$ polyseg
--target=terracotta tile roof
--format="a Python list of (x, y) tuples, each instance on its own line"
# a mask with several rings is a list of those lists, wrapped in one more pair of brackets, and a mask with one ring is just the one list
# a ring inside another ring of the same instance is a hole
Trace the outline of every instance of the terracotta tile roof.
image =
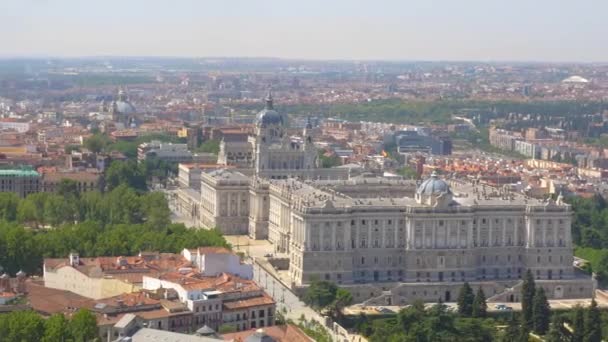
[(44, 314), (49, 315), (56, 313), (66, 313), (71, 312), (71, 309), (86, 308), (90, 307), (94, 304), (92, 300), (68, 291), (48, 288), (43, 285), (43, 284), (32, 281), (26, 281), (27, 297), (33, 310), (37, 311)]
[(218, 276), (203, 276), (197, 273), (193, 272), (186, 274), (175, 272), (166, 273), (158, 277), (160, 279), (170, 281), (179, 284), (186, 290), (217, 290), (226, 293), (260, 291), (260, 287), (252, 280), (249, 280), (224, 273)]
[[(288, 325), (274, 326), (262, 328), (263, 332), (278, 342), (310, 342), (314, 340), (306, 335), (303, 331), (296, 326), (290, 324)], [(243, 342), (248, 337), (259, 331), (255, 329), (232, 333), (222, 335), (222, 338), (227, 341)]]
[(121, 306), (130, 307), (142, 305), (149, 305), (160, 304), (160, 301), (155, 299), (149, 298), (148, 297), (145, 292), (135, 292), (131, 293), (127, 293), (112, 297), (96, 300), (95, 303), (102, 303), (107, 305), (116, 307)]
[(253, 307), (267, 305), (273, 305), (275, 302), (270, 296), (264, 293), (262, 296), (226, 302), (222, 303), (225, 311), (238, 310)]
[[(141, 283), (143, 275), (157, 276), (164, 273), (176, 271), (185, 267), (192, 267), (192, 263), (179, 254), (163, 253), (152, 255), (148, 255), (125, 257), (105, 257), (89, 258), (81, 257), (79, 264), (75, 268), (82, 273), (91, 277), (110, 276), (132, 283)], [(45, 259), (44, 262), (45, 269), (52, 271), (64, 267), (69, 266), (69, 261), (66, 257), (59, 259)]]

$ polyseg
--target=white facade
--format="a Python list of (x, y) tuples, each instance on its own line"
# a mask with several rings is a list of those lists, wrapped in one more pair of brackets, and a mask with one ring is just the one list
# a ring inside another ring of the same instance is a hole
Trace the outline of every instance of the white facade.
[(188, 260), (198, 267), (201, 274), (205, 276), (217, 276), (223, 273), (232, 274), (245, 279), (253, 279), (253, 265), (242, 263), (240, 257), (232, 253), (228, 249), (214, 248), (199, 248), (201, 249), (192, 250), (184, 249), (181, 254)]
[(0, 130), (13, 130), (20, 133), (24, 133), (29, 131), (30, 129), (30, 123), (26, 122), (1, 121), (0, 122)]
[(290, 258), (289, 275), (293, 283), (300, 286), (308, 284), (315, 278), (357, 287), (361, 284), (394, 283), (400, 286), (426, 287), (430, 286), (455, 287), (442, 291), (443, 301), (453, 299), (452, 295), (463, 282), (490, 282), (493, 296), (516, 286), (527, 270), (531, 270), (538, 281), (544, 281), (550, 289), (548, 296), (560, 298), (590, 296), (593, 286), (591, 278), (576, 274), (573, 265), (570, 206), (561, 200), (544, 202), (534, 200), (503, 190), (482, 187), (472, 184), (454, 183), (454, 194), (448, 184), (434, 176), (418, 187), (415, 197), (382, 197), (384, 193), (371, 193), (365, 198), (354, 198), (339, 192), (293, 180), (271, 181), (270, 189), (269, 240), (274, 244), (276, 253), (286, 253)]

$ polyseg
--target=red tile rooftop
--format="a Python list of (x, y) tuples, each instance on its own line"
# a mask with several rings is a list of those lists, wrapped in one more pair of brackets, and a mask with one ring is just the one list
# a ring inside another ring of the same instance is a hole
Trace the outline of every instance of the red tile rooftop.
[(253, 335), (259, 330), (261, 330), (277, 342), (310, 342), (314, 340), (306, 335), (305, 333), (296, 326), (291, 324), (289, 325), (273, 326), (260, 329), (253, 329), (245, 331), (230, 333), (222, 335), (222, 338), (226, 341), (242, 342), (246, 341), (248, 337)]
[(264, 293), (262, 296), (232, 301), (228, 301), (223, 303), (223, 307), (224, 307), (226, 311), (234, 311), (252, 307), (267, 305), (272, 305), (276, 302), (268, 295)]

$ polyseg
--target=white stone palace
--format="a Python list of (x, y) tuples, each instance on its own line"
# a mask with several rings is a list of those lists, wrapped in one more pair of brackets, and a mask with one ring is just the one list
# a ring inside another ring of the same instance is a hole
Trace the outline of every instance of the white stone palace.
[[(350, 177), (347, 169), (317, 169), (317, 152), (305, 129), (301, 137), (286, 137), (284, 126), (285, 119), (273, 109), (272, 99), (269, 95), (265, 109), (257, 115), (256, 134), (249, 139), (253, 153), (251, 168), (199, 170), (201, 177), (184, 176), (179, 179), (200, 179), (200, 194), (192, 184), (184, 192), (190, 200), (182, 205), (200, 216), (195, 218), (205, 227), (217, 227), (227, 234), (247, 234), (254, 239), (267, 239), (273, 244), (275, 256), (289, 259), (288, 273), (293, 288), (302, 288), (315, 279), (333, 281), (350, 290), (356, 302), (381, 305), (400, 305), (410, 303), (415, 299), (454, 301), (462, 284), (466, 281), (483, 288), (490, 301), (518, 301), (522, 278), (527, 270), (531, 270), (539, 286), (544, 286), (549, 298), (591, 298), (595, 283), (589, 276), (576, 272), (573, 266), (573, 248), (571, 238), (572, 208), (561, 199), (541, 201), (507, 190), (480, 185), (475, 182), (444, 181), (434, 174), (419, 185), (412, 181), (392, 180), (362, 175)], [(230, 149), (223, 143), (223, 151)]]

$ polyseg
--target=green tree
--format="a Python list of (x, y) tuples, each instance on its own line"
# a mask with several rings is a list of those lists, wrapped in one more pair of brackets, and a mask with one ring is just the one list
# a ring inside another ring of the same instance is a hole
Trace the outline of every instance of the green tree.
[(126, 185), (134, 189), (141, 191), (145, 191), (147, 190), (145, 174), (142, 171), (140, 166), (135, 161), (128, 161), (124, 162), (120, 161), (113, 161), (106, 170), (105, 175), (106, 184), (109, 191), (121, 185)]
[(218, 154), (220, 150), (220, 141), (216, 139), (212, 139), (204, 142), (196, 149), (195, 148), (195, 152), (208, 153)]
[(487, 306), (485, 294), (480, 286), (476, 294), (473, 302), (472, 317), (481, 318), (485, 318), (487, 315)]
[(315, 280), (309, 286), (304, 297), (304, 302), (313, 307), (319, 309), (325, 308), (333, 302), (336, 298), (338, 287), (334, 283), (326, 281), (321, 281)]
[(44, 322), (44, 335), (41, 342), (63, 342), (69, 340), (68, 322), (65, 318), (63, 314), (54, 314)]
[(33, 223), (35, 227), (45, 224), (45, 204), (47, 199), (49, 195), (48, 193), (34, 193), (27, 196), (24, 200), (20, 201), (19, 206), (17, 210), (17, 217), (20, 222), (26, 223)]
[(106, 146), (109, 142), (109, 139), (105, 136), (100, 134), (95, 134), (88, 138), (84, 141), (84, 145), (87, 149), (93, 153), (98, 153), (102, 151)]
[(89, 310), (85, 309), (80, 309), (73, 315), (69, 323), (69, 328), (70, 334), (73, 338), (75, 342), (83, 342), (94, 341), (98, 340), (99, 335), (97, 326), (96, 317)]
[(17, 217), (17, 213), (20, 202), (19, 197), (14, 193), (8, 192), (0, 193), (0, 219), (7, 221), (14, 221)]
[(530, 269), (528, 269), (525, 275), (522, 287), (521, 295), (522, 315), (522, 326), (525, 326), (528, 331), (532, 330), (533, 322), (532, 318), (533, 314), (533, 302), (535, 291), (535, 283), (534, 278)]
[(397, 170), (397, 173), (406, 179), (417, 179), (418, 177), (418, 175), (415, 169), (408, 165), (405, 166)]
[(141, 197), (141, 201), (142, 211), (147, 223), (153, 227), (158, 228), (166, 226), (170, 223), (171, 212), (168, 206), (167, 201), (163, 193), (159, 192), (153, 192)]
[(475, 296), (471, 287), (468, 282), (465, 282), (461, 288), (457, 299), (458, 313), (463, 316), (470, 317), (473, 312), (473, 304)]
[(549, 327), (550, 317), (551, 313), (549, 304), (543, 288), (539, 287), (535, 292), (533, 303), (533, 314), (532, 318), (533, 322), (533, 331), (538, 334), (543, 336), (548, 331)]
[(327, 156), (325, 155), (326, 151), (322, 149), (321, 148), (318, 152), (319, 166), (322, 168), (331, 168), (337, 166), (342, 165), (341, 158), (336, 155)]
[(570, 335), (568, 330), (564, 326), (564, 321), (562, 317), (556, 314), (554, 314), (551, 321), (551, 325), (546, 338), (547, 342), (566, 342), (570, 341)]
[(64, 197), (78, 198), (79, 196), (78, 186), (76, 181), (69, 179), (61, 179), (61, 180), (57, 187), (57, 194)]
[(330, 311), (330, 315), (337, 320), (341, 320), (343, 313), (343, 309), (352, 303), (353, 298), (350, 292), (342, 288), (338, 288), (336, 292), (336, 296), (333, 302), (329, 305)]
[(69, 201), (68, 197), (63, 197), (54, 194), (50, 194), (46, 199), (44, 206), (44, 221), (49, 224), (55, 227), (65, 222), (73, 222), (75, 218), (75, 209), (73, 205), (74, 202)]
[(597, 302), (593, 298), (589, 307), (586, 312), (585, 323), (585, 335), (583, 341), (586, 342), (601, 342), (602, 338), (602, 325), (601, 314), (598, 308)]
[(598, 261), (599, 262), (594, 263), (593, 267), (593, 271), (596, 273), (596, 277), (599, 283), (606, 284), (608, 281), (608, 251), (606, 250), (601, 250), (601, 255)]
[(18, 311), (10, 314), (8, 318), (8, 334), (6, 335), (6, 341), (35, 342), (39, 342), (42, 338), (44, 327), (44, 323), (41, 317), (36, 313), (32, 311)]
[(508, 342), (517, 341), (519, 337), (520, 331), (520, 329), (517, 321), (514, 314), (511, 314), (508, 324), (501, 338), (501, 342)]
[(571, 342), (583, 342), (585, 335), (585, 325), (584, 318), (585, 312), (583, 308), (579, 306), (577, 306), (574, 311), (574, 316), (572, 324), (573, 333)]

